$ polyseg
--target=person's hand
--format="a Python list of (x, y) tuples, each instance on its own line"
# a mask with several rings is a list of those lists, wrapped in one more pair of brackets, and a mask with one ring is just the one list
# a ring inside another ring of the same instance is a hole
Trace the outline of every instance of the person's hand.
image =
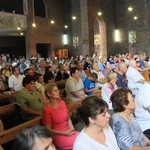
[(66, 131), (65, 135), (66, 133), (66, 136), (70, 136), (74, 134), (76, 132), (73, 130), (70, 130)]

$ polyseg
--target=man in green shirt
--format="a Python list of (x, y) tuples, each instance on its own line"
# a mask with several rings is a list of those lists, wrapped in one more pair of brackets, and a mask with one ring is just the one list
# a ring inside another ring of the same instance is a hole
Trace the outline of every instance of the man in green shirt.
[(35, 80), (33, 76), (29, 75), (25, 76), (22, 83), (24, 88), (18, 92), (18, 93), (16, 97), (17, 102), (21, 107), (22, 112), (22, 116), (25, 120), (29, 120), (29, 119), (34, 117), (35, 116), (41, 116), (42, 108), (43, 110), (43, 105), (42, 98), (39, 92), (37, 90), (36, 92), (35, 85)]

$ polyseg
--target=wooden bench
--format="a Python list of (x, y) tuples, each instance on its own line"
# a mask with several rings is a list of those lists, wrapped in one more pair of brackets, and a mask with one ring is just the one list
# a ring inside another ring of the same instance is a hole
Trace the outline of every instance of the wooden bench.
[(9, 91), (1, 93), (0, 94), (0, 107), (6, 105), (16, 102), (16, 98), (15, 97), (17, 94), (17, 92), (14, 92)]
[[(7, 128), (4, 124), (7, 124), (2, 121), (5, 120), (5, 115), (11, 114), (12, 116), (12, 112), (14, 112), (17, 108), (18, 107), (17, 104), (13, 103), (15, 104), (11, 104), (1, 107), (0, 108), (0, 116), (1, 120), (4, 126), (4, 130), (0, 131), (0, 145), (4, 144), (14, 139), (17, 133), (22, 129), (28, 127), (37, 125), (41, 124), (41, 117), (35, 117), (35, 118), (25, 122), (23, 122), (17, 125), (10, 128), (9, 129), (7, 125)], [(7, 121), (10, 121), (10, 126), (12, 122), (9, 120)], [(18, 119), (19, 121), (19, 118)]]
[(1, 93), (0, 94), (0, 100), (12, 97), (15, 97), (17, 94), (17, 92), (14, 92), (9, 91)]
[(60, 81), (56, 81), (55, 83), (57, 86), (60, 92), (60, 96), (64, 97), (62, 98), (66, 97), (66, 93), (65, 88), (66, 80), (58, 80)]

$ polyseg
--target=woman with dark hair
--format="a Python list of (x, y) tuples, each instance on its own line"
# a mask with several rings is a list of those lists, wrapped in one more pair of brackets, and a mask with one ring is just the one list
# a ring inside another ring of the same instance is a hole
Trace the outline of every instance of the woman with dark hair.
[(48, 84), (45, 89), (45, 94), (47, 98), (49, 101), (44, 107), (42, 118), (43, 120), (43, 124), (47, 126), (48, 129), (54, 133), (54, 139), (53, 137), (54, 143), (55, 145), (63, 150), (72, 150), (75, 139), (78, 134), (78, 132), (74, 130), (74, 128), (70, 119), (68, 110), (66, 105), (64, 101), (60, 98), (59, 91), (56, 84), (52, 83), (50, 84)]
[(33, 76), (29, 75), (25, 76), (22, 83), (24, 88), (18, 92), (17, 96), (16, 97), (17, 102), (21, 107), (23, 111), (22, 113), (22, 117), (26, 120), (30, 119), (31, 118), (36, 115), (40, 116), (41, 114), (42, 108), (43, 110), (43, 104), (41, 95), (37, 90), (36, 92), (35, 85), (35, 78)]
[(52, 134), (46, 127), (42, 126), (36, 126), (32, 127), (26, 128), (22, 130), (17, 134), (15, 139), (14, 141), (13, 150), (56, 150), (55, 147), (52, 142)]
[(131, 90), (127, 89), (119, 89), (115, 91), (111, 96), (112, 105), (114, 112), (110, 121), (111, 126), (113, 131), (114, 131), (118, 144), (121, 150), (129, 150), (127, 149), (134, 150), (149, 150), (150, 148), (150, 146), (146, 146), (149, 145), (150, 145), (150, 142), (148, 138), (143, 134), (141, 129), (137, 122), (135, 120), (133, 116), (135, 105), (134, 99), (133, 99)]
[(85, 124), (85, 127), (80, 133), (77, 137), (74, 145), (73, 150), (119, 150), (119, 148), (116, 141), (115, 136), (109, 125), (110, 114), (108, 112), (108, 107), (107, 103), (100, 98), (95, 96), (93, 96), (85, 98), (81, 104), (80, 108), (78, 110), (80, 116)]

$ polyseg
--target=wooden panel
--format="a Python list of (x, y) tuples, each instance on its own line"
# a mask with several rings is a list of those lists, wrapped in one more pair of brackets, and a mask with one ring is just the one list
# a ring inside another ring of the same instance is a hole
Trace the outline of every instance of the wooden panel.
[(10, 141), (14, 139), (17, 133), (22, 129), (28, 127), (37, 125), (41, 124), (41, 117), (37, 117), (31, 120), (16, 126), (7, 130), (1, 131), (0, 134), (0, 145), (1, 145)]
[(68, 58), (68, 49), (60, 49), (56, 51), (55, 52), (55, 56), (56, 54), (57, 58), (61, 59), (62, 58)]
[(0, 100), (11, 97), (15, 97), (17, 94), (17, 92), (13, 92), (9, 91), (8, 92), (0, 93)]
[[(41, 124), (41, 117), (35, 117), (35, 118), (28, 121), (15, 126), (9, 129), (8, 129), (1, 131), (0, 132), (0, 145), (1, 145), (10, 141), (14, 139), (16, 135), (21, 129), (32, 126)], [(0, 107), (0, 115), (1, 115), (13, 112), (16, 108), (18, 106), (14, 103), (15, 104), (11, 104), (4, 106)]]
[(15, 108), (16, 104), (14, 103), (12, 104), (11, 104), (4, 106), (0, 107), (0, 114), (2, 114), (15, 110)]

